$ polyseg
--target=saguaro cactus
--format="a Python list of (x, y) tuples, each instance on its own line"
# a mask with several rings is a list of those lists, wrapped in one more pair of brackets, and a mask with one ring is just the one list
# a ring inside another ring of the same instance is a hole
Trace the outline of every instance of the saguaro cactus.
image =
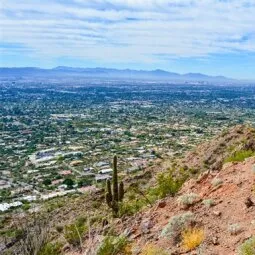
[(110, 180), (107, 180), (106, 185), (106, 200), (107, 204), (111, 209), (112, 207), (113, 216), (116, 217), (118, 216), (119, 208), (119, 201), (120, 203), (123, 199), (124, 195), (124, 185), (121, 181), (119, 185), (118, 182), (117, 163), (117, 156), (114, 156), (113, 163), (113, 181), (112, 179), (113, 184), (112, 185), (114, 187), (111, 187), (111, 182)]

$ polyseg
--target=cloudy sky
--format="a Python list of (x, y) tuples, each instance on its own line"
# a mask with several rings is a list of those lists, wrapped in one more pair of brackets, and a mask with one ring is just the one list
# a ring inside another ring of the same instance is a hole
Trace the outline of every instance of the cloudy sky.
[(49, 68), (60, 65), (87, 67), (113, 67), (118, 68), (153, 69), (159, 68), (180, 73), (193, 72), (202, 72), (207, 74), (216, 75), (220, 74), (237, 78), (255, 79), (255, 0), (0, 0), (0, 66), (33, 66)]

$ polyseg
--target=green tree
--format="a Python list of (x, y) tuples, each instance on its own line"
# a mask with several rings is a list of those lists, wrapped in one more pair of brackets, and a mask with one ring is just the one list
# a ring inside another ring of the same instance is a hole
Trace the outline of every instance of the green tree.
[(70, 189), (73, 187), (74, 183), (74, 181), (72, 179), (68, 178), (64, 180), (63, 183), (64, 184), (66, 184), (69, 190)]
[(47, 186), (51, 185), (51, 183), (52, 183), (50, 179), (45, 179), (43, 182), (44, 185)]

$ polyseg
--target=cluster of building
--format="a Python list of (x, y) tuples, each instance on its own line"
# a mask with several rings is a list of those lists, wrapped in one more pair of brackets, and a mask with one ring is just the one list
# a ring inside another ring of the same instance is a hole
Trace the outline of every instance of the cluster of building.
[[(248, 87), (236, 89), (232, 94), (228, 87), (218, 87), (206, 85), (184, 85), (154, 84), (146, 83), (140, 85), (136, 83), (132, 84), (113, 82), (110, 87), (100, 82), (93, 85), (85, 86), (81, 83), (71, 88), (69, 84), (57, 84), (41, 83), (40, 88), (32, 81), (22, 84), (17, 82), (8, 86), (7, 81), (4, 89), (0, 91), (0, 97), (4, 103), (0, 110), (0, 152), (1, 156), (0, 167), (0, 203), (10, 203), (20, 201), (25, 198), (29, 201), (33, 202), (32, 198), (49, 199), (55, 196), (68, 194), (72, 190), (90, 190), (112, 176), (112, 169), (111, 162), (114, 155), (118, 155), (118, 171), (123, 175), (135, 174), (153, 164), (157, 158), (165, 158), (170, 159), (176, 156), (182, 156), (184, 152), (192, 148), (201, 141), (207, 139), (230, 125), (244, 122), (254, 124), (255, 115), (253, 110), (255, 106), (254, 100), (250, 96), (254, 91)], [(242, 98), (236, 97), (237, 93), (242, 94)]]

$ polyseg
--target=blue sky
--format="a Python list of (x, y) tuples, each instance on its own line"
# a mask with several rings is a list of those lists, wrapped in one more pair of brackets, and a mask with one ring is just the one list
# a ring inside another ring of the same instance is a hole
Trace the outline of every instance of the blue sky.
[(180, 73), (195, 72), (201, 72), (213, 75), (223, 75), (236, 78), (255, 79), (255, 0), (249, 0), (0, 0), (0, 66), (10, 67), (33, 66), (49, 68), (61, 65), (85, 67), (106, 67), (144, 69), (148, 70), (158, 68)]

